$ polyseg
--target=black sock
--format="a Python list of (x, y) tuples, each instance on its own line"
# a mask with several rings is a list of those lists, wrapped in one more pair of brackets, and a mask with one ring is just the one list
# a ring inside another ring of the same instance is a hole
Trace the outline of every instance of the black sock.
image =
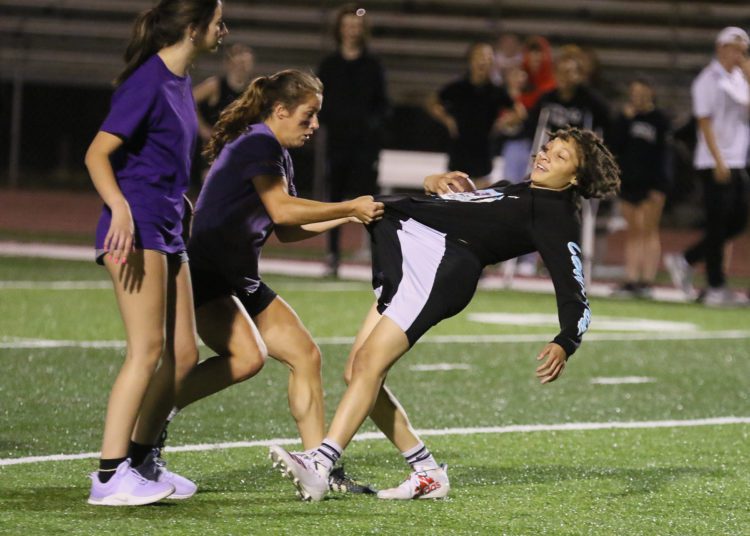
[(105, 459), (100, 459), (99, 463), (98, 478), (101, 483), (105, 483), (109, 481), (114, 475), (117, 468), (121, 463), (128, 458), (122, 457), (123, 458)]
[(131, 466), (135, 468), (142, 464), (147, 455), (155, 448), (155, 445), (146, 445), (130, 441), (128, 452), (128, 456), (131, 460)]

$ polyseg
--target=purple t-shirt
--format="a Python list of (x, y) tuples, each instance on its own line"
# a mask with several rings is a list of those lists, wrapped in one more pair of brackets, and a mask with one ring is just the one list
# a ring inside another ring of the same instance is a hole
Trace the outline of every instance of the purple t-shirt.
[(259, 287), (258, 263), (262, 247), (273, 230), (273, 223), (254, 187), (253, 177), (263, 175), (285, 177), (288, 182), (290, 195), (296, 196), (293, 166), (289, 153), (279, 142), (266, 124), (258, 123), (249, 126), (245, 132), (224, 147), (211, 167), (196, 204), (188, 250), (191, 266), (205, 270), (219, 273), (236, 288), (252, 293)]
[[(170, 71), (158, 55), (154, 55), (133, 72), (114, 92), (109, 113), (100, 129), (124, 139), (124, 145), (110, 157), (118, 184), (129, 204), (135, 224), (135, 244), (137, 249), (151, 249), (169, 253), (176, 253), (186, 250), (182, 235), (182, 220), (184, 213), (183, 195), (189, 186), (190, 168), (198, 127), (190, 76), (180, 77)], [(105, 204), (97, 227), (96, 248), (101, 249), (111, 221), (111, 210)]]

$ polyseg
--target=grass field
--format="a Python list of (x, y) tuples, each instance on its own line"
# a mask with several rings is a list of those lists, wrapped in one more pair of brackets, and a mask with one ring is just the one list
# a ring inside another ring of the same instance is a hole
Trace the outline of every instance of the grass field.
[[(593, 326), (560, 380), (544, 387), (534, 380), (535, 354), (558, 329), (537, 315), (555, 313), (553, 295), (480, 291), (466, 311), (438, 326), (393, 368), (388, 381), (439, 461), (448, 463), (453, 491), (447, 500), (392, 503), (365, 496), (330, 495), (323, 503), (299, 503), (290, 484), (271, 469), (265, 444), (274, 439), (294, 445), (296, 431), (286, 406), (286, 370), (272, 359), (257, 377), (186, 409), (170, 427), (169, 467), (198, 481), (201, 492), (191, 499), (138, 508), (98, 508), (87, 506), (88, 472), (95, 470), (106, 398), (122, 359), (123, 331), (105, 271), (87, 262), (0, 258), (0, 534), (428, 534), (677, 535), (750, 534), (750, 310), (709, 310), (696, 305), (592, 299)], [(327, 411), (329, 418), (343, 390), (341, 375), (348, 345), (373, 297), (365, 283), (268, 277), (268, 282), (297, 310), (323, 350)], [(389, 442), (368, 436), (353, 443), (344, 456), (349, 473), (378, 487), (395, 486), (409, 471)], [(498, 313), (513, 313), (501, 323), (489, 323)], [(374, 432), (369, 422), (361, 432)]]

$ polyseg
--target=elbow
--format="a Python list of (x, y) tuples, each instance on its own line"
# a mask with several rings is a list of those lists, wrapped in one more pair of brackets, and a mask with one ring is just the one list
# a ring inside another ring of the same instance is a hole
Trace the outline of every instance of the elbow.
[(293, 225), (294, 223), (290, 217), (288, 211), (281, 207), (277, 207), (273, 209), (267, 209), (269, 216), (273, 222), (275, 226), (284, 226)]

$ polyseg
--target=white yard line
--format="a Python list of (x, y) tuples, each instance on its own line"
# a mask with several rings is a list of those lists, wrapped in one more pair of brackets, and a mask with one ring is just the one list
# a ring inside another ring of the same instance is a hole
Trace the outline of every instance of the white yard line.
[[(750, 417), (731, 417), (682, 420), (640, 421), (618, 422), (595, 422), (517, 425), (490, 427), (480, 427), (416, 430), (419, 436), (440, 436), (486, 434), (525, 433), (559, 431), (583, 431), (617, 429), (645, 429), (750, 424)], [(292, 445), (300, 443), (298, 438), (278, 438), (264, 440), (199, 444), (187, 445), (166, 448), (166, 452), (192, 452), (238, 448), (267, 447), (271, 445)], [(95, 458), (99, 456), (98, 451), (74, 454), (63, 454), (0, 459), (0, 467), (13, 465)], [(379, 432), (369, 432), (356, 435), (353, 440), (360, 441), (386, 438)]]
[[(679, 332), (649, 333), (589, 333), (584, 338), (585, 343), (604, 342), (695, 340), (727, 340), (746, 339), (750, 338), (750, 331), (744, 330), (725, 330), (688, 333)], [(418, 344), (505, 344), (539, 342), (547, 342), (551, 339), (549, 334), (498, 334), (494, 335), (445, 335), (427, 336), (420, 340)], [(124, 348), (124, 341), (118, 340), (85, 341), (67, 340), (33, 339), (7, 337), (0, 339), (0, 349), (62, 348), (66, 347), (79, 348)], [(353, 343), (353, 337), (321, 337), (315, 339), (318, 344), (325, 345), (349, 345)]]
[[(94, 261), (94, 247), (0, 241), (0, 256), (17, 256)], [(276, 259), (261, 258), (259, 266), (261, 273), (322, 278), (326, 272), (326, 262), (313, 260), (306, 261), (300, 260)], [(498, 272), (489, 270), (479, 283), (479, 289), (510, 289), (520, 291), (552, 293), (553, 289), (551, 281), (546, 278), (535, 278), (515, 277), (509, 288), (506, 279)], [(372, 276), (371, 266), (351, 263), (342, 263), (339, 272), (341, 278), (362, 281), (370, 281)], [(654, 289), (654, 298), (661, 301), (680, 302), (687, 301), (683, 293), (676, 289), (668, 287), (659, 287)], [(611, 296), (615, 285), (605, 282), (594, 281), (589, 285), (588, 292), (590, 296), (606, 297)]]

